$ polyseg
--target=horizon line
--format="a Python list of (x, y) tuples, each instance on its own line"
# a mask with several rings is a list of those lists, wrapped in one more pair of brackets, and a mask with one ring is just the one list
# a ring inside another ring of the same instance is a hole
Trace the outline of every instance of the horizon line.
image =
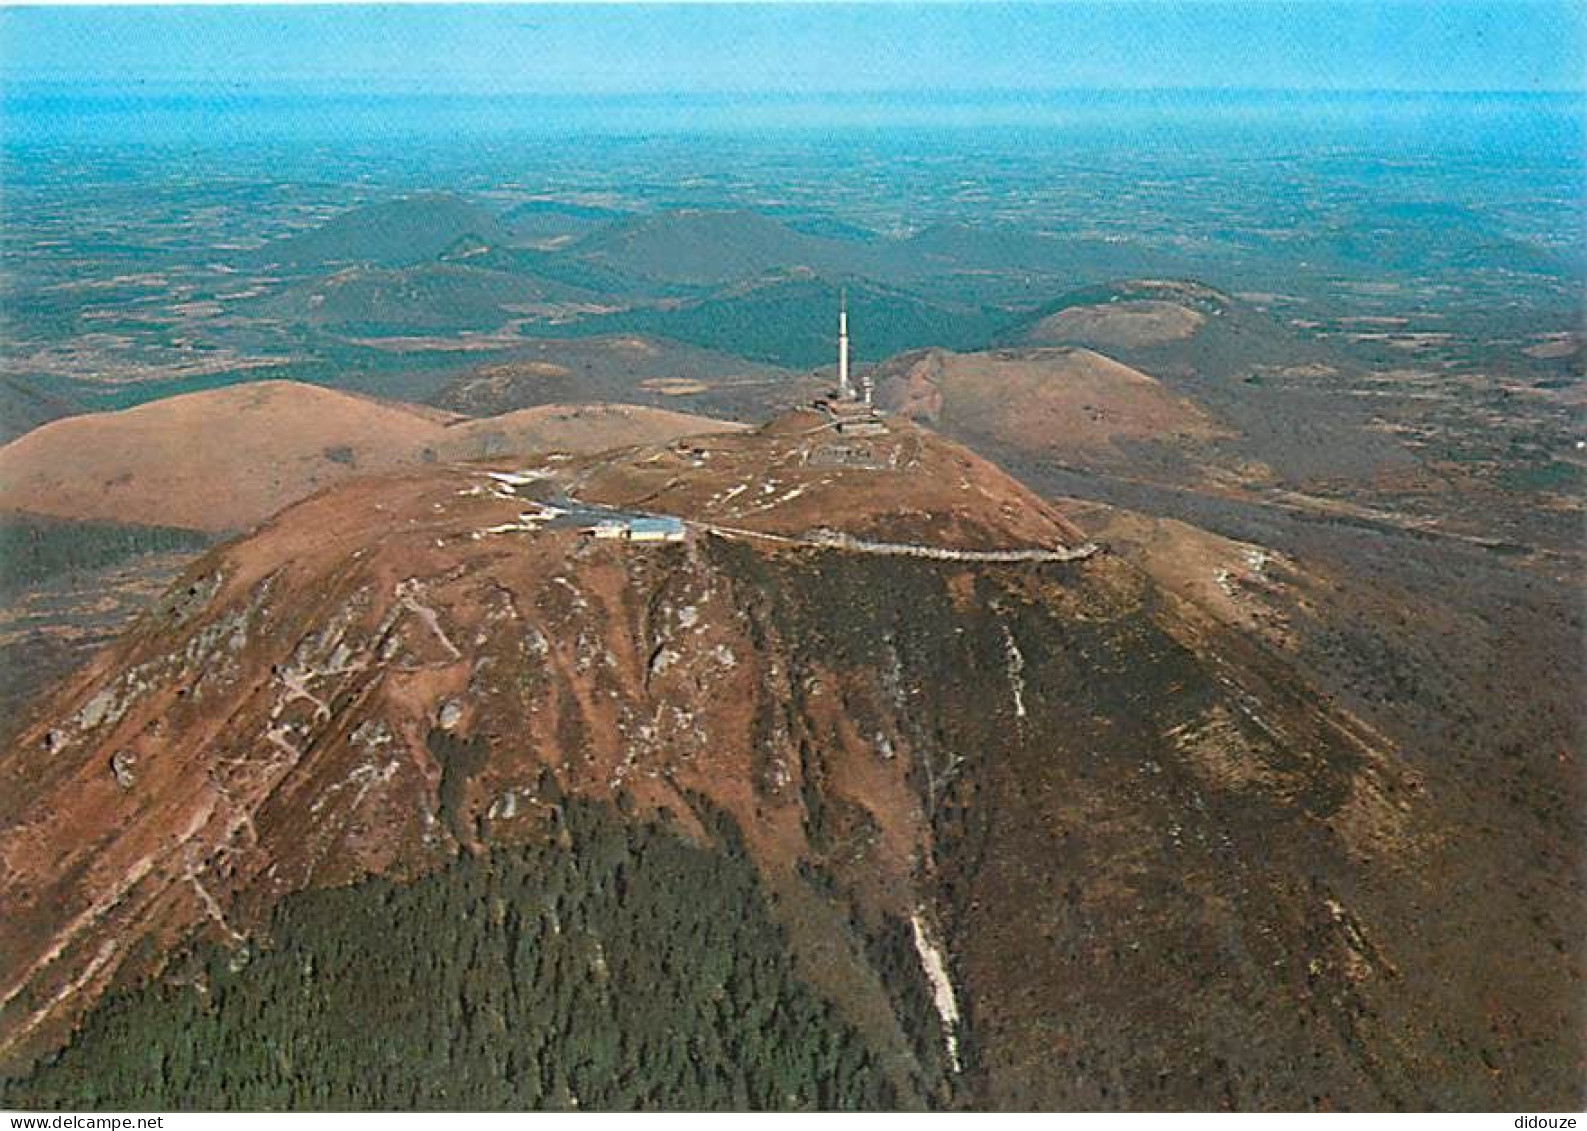
[[(1034, 97), (1046, 95), (1101, 94), (1295, 95), (1581, 97), (1587, 100), (1587, 82), (1578, 87), (1242, 86), (1167, 84), (1162, 85), (968, 86), (904, 86), (807, 89), (708, 87), (576, 89), (477, 87), (439, 87), (420, 79), (349, 79), (274, 78), (214, 80), (209, 78), (126, 76), (59, 77), (0, 73), (0, 92), (26, 87), (94, 88), (99, 87), (164, 89), (181, 87), (223, 90), (268, 90), (360, 94), (369, 96), (427, 94), (439, 97), (523, 97), (562, 98), (689, 97), (811, 99), (987, 95)], [(603, 4), (740, 4), (746, 0), (580, 0)], [(768, 3), (837, 4), (855, 0), (763, 0)], [(282, 0), (298, 6), (328, 6), (321, 0)], [(152, 6), (143, 0), (124, 0), (119, 7)], [(187, 6), (209, 6), (208, 0), (177, 0)], [(913, 3), (917, 0), (862, 0), (867, 3)], [(379, 5), (393, 0), (349, 0), (357, 4)], [(476, 0), (443, 0), (453, 5), (472, 4)], [(83, 6), (106, 6), (98, 0), (83, 0)], [(250, 5), (252, 0), (227, 0), (236, 6)], [(433, 0), (395, 0), (401, 3), (422, 4)], [(1086, 2), (1082, 0), (1041, 0), (1047, 3)], [(1129, 3), (1152, 3), (1158, 0), (1123, 0)], [(961, 0), (926, 0), (935, 3), (957, 3)], [(1023, 3), (1031, 0), (990, 0)]]

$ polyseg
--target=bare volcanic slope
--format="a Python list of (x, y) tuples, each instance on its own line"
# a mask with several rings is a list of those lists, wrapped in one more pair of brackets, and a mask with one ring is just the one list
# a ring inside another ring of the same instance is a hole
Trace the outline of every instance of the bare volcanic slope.
[(437, 459), (464, 459), (558, 447), (589, 451), (624, 443), (655, 440), (718, 426), (705, 419), (632, 406), (546, 407), (496, 420), (469, 421), (437, 409), (375, 400), (299, 383), (270, 381), (169, 398), (119, 412), (76, 416), (50, 423), (0, 448), (0, 509), (72, 518), (95, 518), (214, 531), (243, 529), (335, 480)]
[[(1364, 1107), (1575, 1102), (1576, 995), (1561, 991), (1564, 957), (1515, 977), (1491, 957), (1534, 927), (1484, 921), (1481, 905), (1440, 900), (1439, 845), (1477, 815), (1450, 808), (1442, 782), (1407, 774), (1371, 732), (1322, 708), (1282, 663), (1108, 554), (1032, 561), (977, 560), (977, 548), (1075, 550), (1069, 524), (983, 460), (905, 422), (876, 437), (840, 436), (801, 414), (752, 432), (516, 466), (425, 466), (324, 491), (199, 561), (140, 624), (58, 692), (0, 763), (0, 1048), (14, 1067), (62, 1041), (106, 988), (165, 970), (163, 981), (92, 1014), (73, 1045), (15, 1096), (167, 1101), (189, 1086), (254, 1106), (332, 1103), (327, 1066), (361, 1061), (381, 1008), (407, 1001), (401, 1029), (435, 1034), (449, 1102), (415, 1090), (434, 1057), (360, 1079), (410, 1102), (569, 1103), (569, 1081), (544, 1074), (561, 1064), (592, 1090), (630, 1070), (615, 1034), (599, 1048), (566, 1045), (650, 982), (651, 958), (575, 913), (591, 883), (653, 924), (668, 915), (621, 843), (586, 831), (589, 806), (689, 843), (752, 866), (829, 1028), (862, 1035), (842, 1063), (890, 1079), (895, 1102), (1024, 1107)], [(587, 879), (532, 899), (479, 878), (506, 868), (515, 845)], [(431, 956), (415, 986), (464, 986), (430, 1012), (390, 987), (393, 933)], [(749, 983), (715, 973), (667, 1007), (677, 1017), (720, 1016), (701, 1036), (708, 1044), (745, 1028), (710, 1006)], [(368, 924), (319, 949), (297, 931), (317, 904), (291, 892), (349, 885), (330, 921)], [(422, 923), (398, 884), (473, 868)], [(682, 542), (641, 542), (643, 509), (687, 521)], [(495, 932), (450, 967), (445, 931)], [(355, 1011), (314, 1026), (324, 994)], [(666, 1090), (622, 1097), (606, 1103), (668, 1106)], [(546, 999), (533, 971), (568, 961)], [(884, 548), (881, 542), (935, 545), (937, 557)], [(792, 1103), (804, 1085), (786, 1082), (768, 1103)], [(220, 950), (178, 960), (197, 935)]]
[(1419, 469), (1415, 457), (1375, 422), (1369, 400), (1358, 395), (1364, 369), (1362, 361), (1333, 343), (1308, 338), (1251, 303), (1193, 280), (1136, 279), (1088, 288), (1061, 297), (1003, 336), (1007, 343), (1028, 346), (1079, 346), (1097, 350), (1149, 375), (1226, 423), (1239, 440), (1231, 449), (1268, 468), (1289, 486), (1307, 488), (1341, 480), (1369, 481), (1378, 476), (1415, 476)]
[(1092, 342), (1104, 347), (1136, 348), (1186, 340), (1193, 336), (1205, 322), (1205, 315), (1189, 306), (1163, 300), (1142, 299), (1064, 308), (1039, 320), (1027, 333), (1029, 341), (1047, 343)]
[(807, 540), (838, 533), (873, 541), (937, 548), (953, 552), (1016, 552), (1085, 553), (1086, 538), (1052, 506), (971, 451), (905, 421), (892, 420), (881, 434), (855, 435), (836, 431), (827, 415), (795, 410), (754, 431), (693, 437), (634, 457), (626, 452), (590, 457), (561, 472), (578, 499), (605, 506), (686, 516), (701, 528), (738, 536)]
[(661, 443), (677, 437), (716, 432), (731, 433), (743, 429), (743, 425), (675, 411), (630, 404), (551, 404), (538, 405), (498, 415), (452, 423), (443, 429), (432, 445), (437, 457), (447, 460), (495, 459), (530, 453), (555, 452), (563, 454), (597, 452), (616, 447)]
[(413, 458), (439, 431), (446, 417), (437, 411), (385, 404), (312, 386), (272, 381), (174, 397), (113, 413), (75, 416), (45, 425), (0, 449), (0, 507), (68, 518), (98, 518), (212, 530), (245, 527), (344, 473), (389, 469)]
[(729, 419), (761, 419), (800, 400), (810, 400), (821, 390), (810, 376), (769, 364), (654, 336), (626, 334), (543, 340), (522, 345), (509, 357), (473, 368), (452, 379), (429, 400), (440, 407), (478, 417), (544, 404), (607, 401), (691, 410)]
[(1191, 279), (1133, 279), (1085, 288), (1062, 295), (1018, 326), (1009, 340), (1031, 345), (1082, 344), (1134, 359), (1137, 351), (1155, 351), (1138, 355), (1159, 360), (1193, 349), (1200, 351), (1224, 350), (1225, 357), (1202, 351), (1193, 355), (1197, 368), (1219, 372), (1242, 365), (1265, 365), (1316, 360), (1321, 351), (1235, 297)]
[(1214, 445), (1232, 434), (1216, 417), (1146, 374), (1086, 348), (1056, 347), (964, 353), (935, 349), (901, 355), (877, 367), (873, 374), (879, 402), (897, 413), (929, 423), (986, 450), (1071, 466), (1201, 477), (1216, 475), (1216, 465), (1230, 462)]

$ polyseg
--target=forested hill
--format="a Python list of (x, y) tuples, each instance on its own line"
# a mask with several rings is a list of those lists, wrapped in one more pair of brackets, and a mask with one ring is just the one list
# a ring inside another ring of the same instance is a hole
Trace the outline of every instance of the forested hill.
[[(727, 838), (697, 845), (661, 824), (627, 822), (611, 805), (568, 801), (557, 806), (545, 840), (464, 859), (407, 887), (382, 879), (293, 897), (279, 907), (264, 949), (200, 947), (175, 964), (162, 981), (108, 1001), (70, 1046), (28, 1080), (0, 1092), (6, 1107), (218, 1110), (345, 1109), (918, 1109), (941, 1082), (909, 1076), (900, 1090), (858, 1032), (799, 976), (783, 930), (772, 918), (767, 892), (724, 817), (716, 822)], [(939, 1044), (930, 1002), (906, 942), (887, 981), (906, 986), (926, 1051)]]

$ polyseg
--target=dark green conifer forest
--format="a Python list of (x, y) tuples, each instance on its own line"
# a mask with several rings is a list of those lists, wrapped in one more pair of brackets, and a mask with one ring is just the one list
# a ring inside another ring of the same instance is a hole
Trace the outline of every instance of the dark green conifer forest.
[(14, 514), (0, 517), (0, 597), (9, 598), (32, 585), (64, 575), (109, 566), (140, 554), (176, 550), (197, 551), (209, 544), (210, 538), (201, 532), (172, 527), (137, 525), (106, 521), (57, 519), (36, 515)]
[(278, 907), (265, 944), (241, 951), (197, 946), (154, 982), (106, 1000), (67, 1048), (0, 1093), (2, 1106), (35, 1109), (211, 1110), (346, 1109), (836, 1109), (918, 1107), (923, 1097), (900, 1097), (855, 1029), (797, 975), (784, 931), (770, 916), (767, 893), (735, 839), (712, 850), (657, 824), (624, 820), (612, 807), (571, 800), (558, 808), (560, 828), (542, 842), (492, 849), (405, 885), (383, 879), (290, 897)]

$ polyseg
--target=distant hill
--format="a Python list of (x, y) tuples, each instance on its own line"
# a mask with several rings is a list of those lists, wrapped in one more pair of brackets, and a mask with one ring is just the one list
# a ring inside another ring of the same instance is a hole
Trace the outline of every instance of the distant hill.
[(1188, 305), (1162, 300), (1140, 299), (1103, 304), (1067, 307), (1041, 319), (1027, 334), (1028, 341), (1045, 343), (1087, 342), (1118, 349), (1140, 348), (1185, 340), (1195, 335), (1205, 323), (1206, 316)]
[(790, 403), (811, 390), (808, 377), (785, 368), (658, 337), (619, 334), (584, 338), (551, 339), (525, 345), (510, 357), (472, 368), (452, 380), (429, 400), (439, 407), (475, 416), (491, 415), (542, 404), (615, 401), (700, 411), (716, 417), (753, 420), (775, 406)]
[(313, 270), (349, 264), (405, 266), (433, 259), (468, 235), (493, 243), (506, 241), (507, 233), (490, 214), (450, 194), (425, 193), (360, 207), (334, 217), (319, 227), (285, 236), (268, 243), (255, 254), (260, 262)]
[(852, 266), (852, 247), (839, 241), (801, 233), (771, 218), (749, 211), (677, 211), (632, 219), (591, 234), (578, 245), (575, 253), (584, 261), (643, 278), (675, 283), (716, 284), (752, 277), (770, 271), (798, 267), (820, 270), (842, 270)]
[(1294, 483), (1410, 470), (1416, 462), (1403, 446), (1374, 426), (1370, 407), (1349, 394), (1350, 378), (1359, 367), (1356, 359), (1332, 343), (1308, 338), (1247, 302), (1193, 280), (1136, 279), (1072, 291), (1035, 312), (1004, 334), (1002, 340), (1013, 345), (1093, 347), (1145, 373), (1226, 421), (1239, 434), (1242, 453)]
[[(588, 332), (656, 335), (791, 368), (805, 369), (833, 363), (836, 313), (844, 283), (808, 272), (796, 271), (773, 275), (704, 299), (663, 308), (639, 309), (583, 320), (576, 328)], [(931, 303), (908, 292), (861, 280), (850, 280), (846, 285), (856, 359), (878, 360), (909, 349), (933, 345), (960, 349), (975, 348), (990, 340), (1004, 321), (1004, 314), (982, 308)]]
[(819, 274), (860, 276), (892, 283), (912, 284), (939, 278), (963, 278), (973, 287), (989, 282), (984, 276), (1030, 275), (1065, 281), (1133, 274), (1162, 259), (1134, 246), (1088, 236), (1035, 234), (1015, 227), (947, 222), (934, 224), (898, 239), (831, 222), (775, 218), (756, 211), (675, 211), (629, 219), (590, 232), (569, 249), (568, 256), (643, 280), (709, 286), (802, 267)]
[(578, 301), (586, 294), (564, 284), (527, 275), (475, 267), (463, 261), (427, 263), (405, 268), (352, 267), (326, 277), (296, 285), (259, 303), (258, 309), (263, 315), (291, 323), (362, 334), (409, 334), (417, 332), (484, 331), (498, 329), (523, 309), (539, 304)]
[(1165, 255), (1159, 250), (1084, 233), (1041, 233), (999, 224), (936, 223), (904, 236), (885, 235), (821, 220), (773, 217), (757, 211), (671, 211), (617, 221), (571, 240), (535, 270), (617, 295), (668, 287), (695, 290), (731, 285), (748, 286), (768, 277), (799, 276), (868, 281), (873, 286), (908, 292), (917, 301), (935, 306), (996, 308), (1006, 323), (1047, 295), (1089, 279), (1125, 276), (1161, 268)]
[(929, 423), (958, 438), (991, 450), (1072, 466), (1129, 468), (1133, 474), (1148, 473), (1166, 463), (1186, 463), (1180, 474), (1200, 475), (1200, 466), (1214, 461), (1211, 443), (1231, 435), (1215, 417), (1146, 374), (1088, 349), (1068, 347), (963, 353), (934, 349), (905, 354), (875, 368), (878, 402), (895, 413)]
[(48, 421), (83, 411), (82, 407), (69, 399), (44, 391), (22, 378), (0, 376), (0, 442), (19, 436)]
[(243, 529), (338, 479), (422, 463), (564, 447), (581, 451), (731, 427), (703, 418), (638, 407), (546, 408), (497, 420), (469, 421), (435, 409), (380, 401), (293, 382), (269, 381), (168, 398), (119, 412), (78, 416), (48, 424), (0, 449), (0, 509), (79, 519), (103, 519), (213, 531)]
[(1162, 259), (1160, 255), (1149, 254), (1137, 246), (1076, 234), (1061, 235), (1033, 233), (1027, 229), (1006, 225), (945, 222), (927, 226), (900, 242), (895, 252), (894, 266), (912, 274), (938, 274), (954, 271), (1028, 272), (1077, 280), (1133, 274)]
[[(1241, 305), (1234, 297), (1194, 280), (1133, 279), (1089, 286), (1071, 291), (1041, 307), (1011, 332), (1008, 340), (1035, 345), (1067, 344), (1081, 342), (1114, 348), (1132, 348), (1188, 339), (1213, 320), (1242, 314)], [(1266, 328), (1272, 336), (1282, 330), (1275, 322)]]
[(1287, 255), (1330, 270), (1354, 273), (1365, 265), (1375, 272), (1402, 272), (1422, 277), (1446, 273), (1493, 272), (1573, 278), (1587, 265), (1587, 253), (1543, 246), (1515, 237), (1501, 222), (1468, 206), (1448, 200), (1398, 200), (1341, 206), (1287, 241)]
[(535, 199), (516, 205), (500, 216), (499, 223), (511, 236), (514, 241), (532, 244), (557, 245), (573, 240), (597, 228), (624, 219), (628, 214), (613, 209), (574, 202), (546, 199)]
[(881, 234), (868, 228), (852, 223), (834, 214), (809, 214), (802, 211), (791, 211), (786, 214), (778, 214), (774, 217), (794, 231), (804, 235), (860, 244), (876, 243), (882, 238)]

